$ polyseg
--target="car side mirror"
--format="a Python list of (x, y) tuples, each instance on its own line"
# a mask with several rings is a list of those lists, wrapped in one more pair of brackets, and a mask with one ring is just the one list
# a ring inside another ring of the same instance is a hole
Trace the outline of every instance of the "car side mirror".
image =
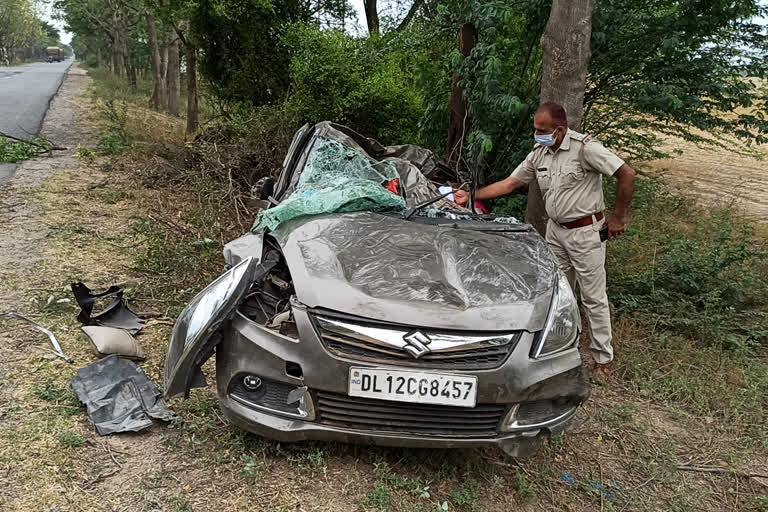
[(263, 200), (267, 200), (273, 195), (275, 186), (275, 180), (271, 177), (263, 177), (256, 183), (255, 188), (256, 195), (259, 199)]

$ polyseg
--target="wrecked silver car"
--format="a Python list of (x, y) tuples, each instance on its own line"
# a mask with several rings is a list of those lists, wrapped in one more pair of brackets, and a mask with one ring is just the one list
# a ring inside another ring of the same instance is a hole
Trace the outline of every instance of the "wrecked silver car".
[(468, 447), (496, 445), (515, 457), (532, 453), (544, 436), (560, 433), (570, 425), (578, 408), (589, 397), (590, 387), (577, 347), (581, 325), (576, 299), (543, 239), (525, 223), (472, 213), (447, 200), (430, 179), (440, 170), (431, 152), (410, 146), (385, 147), (340, 125), (321, 123), (297, 132), (277, 182), (267, 191), (272, 206), (261, 213), (252, 231), (224, 247), (229, 270), (194, 298), (177, 320), (166, 361), (165, 397), (188, 396), (190, 388), (206, 385), (200, 366), (216, 352), (216, 383), (222, 411), (235, 425), (279, 441), (326, 440), (409, 447)]

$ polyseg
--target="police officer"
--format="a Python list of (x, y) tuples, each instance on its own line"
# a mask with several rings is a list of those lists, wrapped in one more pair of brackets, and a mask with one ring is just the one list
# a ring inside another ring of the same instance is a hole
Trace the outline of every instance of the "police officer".
[[(627, 226), (628, 211), (633, 194), (635, 171), (595, 139), (568, 129), (566, 112), (562, 106), (554, 103), (544, 103), (534, 115), (535, 144), (526, 158), (508, 178), (476, 191), (476, 199), (483, 200), (497, 198), (508, 194), (536, 179), (541, 189), (549, 219), (546, 240), (574, 290), (575, 280), (579, 284), (591, 331), (591, 350), (596, 364), (592, 372), (593, 381), (609, 381), (612, 371), (613, 352), (610, 314), (606, 291), (605, 253), (607, 244), (601, 240), (600, 231), (607, 224), (608, 238), (612, 239), (624, 233)], [(602, 176), (617, 177), (618, 185), (614, 212), (605, 218), (602, 185)], [(454, 195), (458, 204), (465, 204), (468, 200), (468, 192), (456, 191)]]

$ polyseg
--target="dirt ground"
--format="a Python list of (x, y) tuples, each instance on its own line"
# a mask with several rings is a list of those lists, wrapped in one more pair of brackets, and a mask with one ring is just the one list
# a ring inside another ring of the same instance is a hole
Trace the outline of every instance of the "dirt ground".
[[(71, 365), (52, 355), (45, 336), (18, 323), (0, 320), (0, 510), (64, 512), (69, 511), (352, 511), (356, 510), (399, 511), (703, 511), (768, 510), (768, 442), (764, 437), (728, 421), (718, 414), (695, 414), (680, 406), (656, 402), (644, 383), (622, 380), (627, 369), (620, 360), (616, 385), (597, 389), (581, 413), (582, 425), (564, 437), (547, 442), (540, 454), (530, 459), (512, 460), (493, 450), (448, 451), (389, 449), (328, 443), (284, 445), (242, 433), (221, 418), (212, 389), (195, 391), (189, 401), (169, 404), (181, 419), (136, 434), (99, 437), (71, 391), (70, 382), (77, 369), (96, 361), (76, 321), (77, 309), (71, 302), (70, 282), (81, 280), (97, 291), (114, 284), (126, 285), (135, 311), (154, 311), (160, 316), (138, 338), (149, 356), (141, 368), (160, 385), (171, 321), (161, 318), (174, 309), (153, 294), (152, 287), (136, 269), (136, 261), (148, 243), (136, 229), (154, 206), (179, 200), (166, 191), (147, 188), (101, 164), (74, 157), (78, 146), (93, 146), (99, 133), (87, 114), (89, 77), (75, 65), (50, 109), (42, 134), (71, 150), (22, 164), (11, 184), (0, 185), (0, 310), (24, 313), (53, 330), (75, 363)], [(626, 344), (648, 340), (630, 321), (618, 321), (615, 336)], [(652, 379), (669, 379), (671, 369), (659, 367)]]

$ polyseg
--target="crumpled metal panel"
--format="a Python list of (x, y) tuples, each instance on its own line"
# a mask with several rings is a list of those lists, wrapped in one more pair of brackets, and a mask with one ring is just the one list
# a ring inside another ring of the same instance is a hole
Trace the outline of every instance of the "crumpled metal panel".
[(224, 246), (223, 253), (224, 259), (228, 265), (233, 266), (250, 257), (253, 257), (258, 260), (262, 257), (264, 237), (263, 239), (263, 233), (253, 233), (249, 232), (244, 235), (236, 239), (231, 241)]
[[(440, 165), (439, 161), (430, 150), (413, 145), (384, 146), (374, 139), (366, 137), (345, 126), (329, 122), (315, 124), (313, 137), (339, 142), (351, 149), (367, 155), (374, 161), (388, 162), (394, 165), (398, 172), (405, 195), (406, 203), (410, 207), (440, 195), (437, 187), (428, 178)], [(309, 149), (305, 148), (305, 153), (299, 160), (293, 174), (290, 179), (290, 183), (281, 200), (286, 198), (295, 191), (305, 166), (309, 158)], [(470, 211), (444, 200), (434, 203), (433, 208), (449, 207), (462, 211)], [(299, 148), (293, 148), (294, 152)]]
[(320, 307), (379, 320), (434, 328), (489, 331), (522, 329), (536, 331), (544, 327), (557, 267), (543, 238), (532, 232), (509, 232), (493, 233), (422, 224), (370, 212), (293, 219), (273, 233), (281, 244), (292, 275), (298, 299), (309, 307)]
[(151, 426), (153, 418), (165, 421), (171, 421), (175, 416), (166, 406), (159, 389), (134, 362), (111, 355), (79, 370), (72, 380), (72, 387), (77, 397), (87, 408), (88, 416), (100, 435), (131, 431), (136, 432)]

